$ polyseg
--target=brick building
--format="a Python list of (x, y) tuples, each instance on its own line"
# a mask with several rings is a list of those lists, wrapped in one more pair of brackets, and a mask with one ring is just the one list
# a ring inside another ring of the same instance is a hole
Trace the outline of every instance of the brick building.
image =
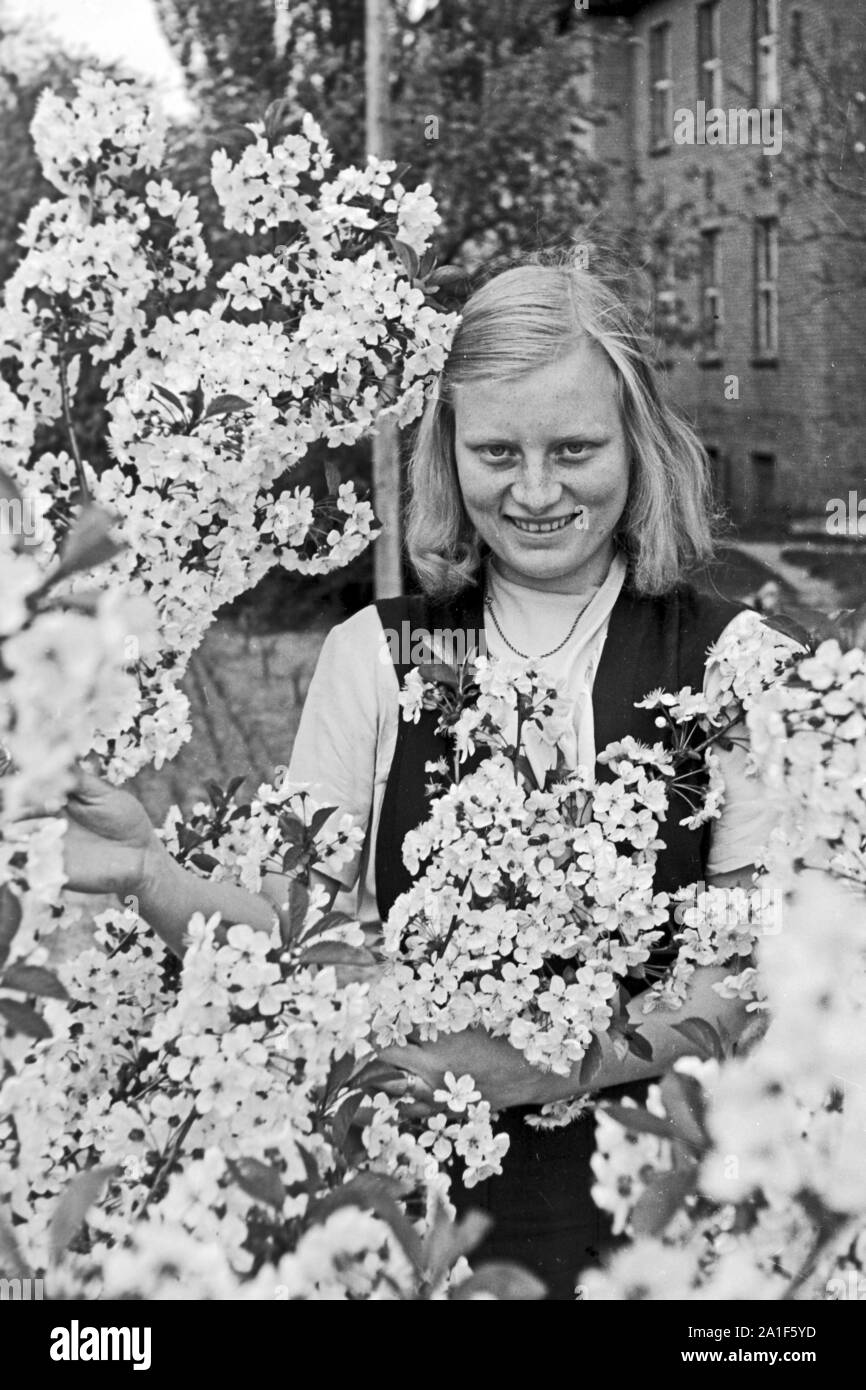
[[(821, 526), (829, 498), (866, 493), (866, 187), (863, 145), (866, 57), (862, 8), (851, 0), (820, 0), (795, 6), (788, 0), (673, 0), (625, 3), (592, 0), (574, 6), (593, 46), (592, 93), (607, 115), (592, 137), (593, 151), (614, 169), (608, 211), (614, 223), (640, 225), (643, 198), (659, 197), (693, 248), (690, 272), (655, 267), (656, 307), (679, 300), (690, 314), (694, 336), (665, 350), (671, 394), (697, 425), (716, 469), (718, 493), (740, 526), (805, 529), (810, 516)], [(715, 108), (726, 114), (712, 132), (700, 117)], [(694, 113), (694, 143), (679, 143), (690, 132), (682, 112)], [(746, 111), (767, 112), (762, 128)]]

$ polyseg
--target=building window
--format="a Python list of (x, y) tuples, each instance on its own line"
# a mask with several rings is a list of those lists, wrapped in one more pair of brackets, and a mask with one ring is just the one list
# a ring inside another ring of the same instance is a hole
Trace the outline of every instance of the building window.
[(698, 89), (700, 98), (705, 104), (706, 110), (722, 107), (722, 79), (720, 49), (720, 11), (719, 0), (709, 0), (699, 5), (697, 11), (698, 67)]
[(652, 26), (649, 31), (650, 138), (650, 152), (657, 152), (670, 148), (673, 123), (673, 99), (671, 57), (671, 25), (669, 20)]
[(778, 354), (778, 225), (775, 218), (761, 218), (756, 222), (755, 231), (755, 351), (758, 361), (774, 361)]
[(778, 106), (780, 97), (778, 63), (778, 0), (754, 0), (754, 56), (755, 78), (755, 103), (759, 109), (772, 109)]
[(776, 512), (778, 503), (776, 472), (776, 456), (772, 453), (756, 452), (751, 454), (751, 466), (753, 489), (753, 513), (758, 520), (771, 516)]
[(701, 230), (701, 286), (700, 331), (701, 363), (705, 365), (719, 361), (722, 351), (723, 306), (722, 301), (720, 256), (720, 234), (717, 228)]

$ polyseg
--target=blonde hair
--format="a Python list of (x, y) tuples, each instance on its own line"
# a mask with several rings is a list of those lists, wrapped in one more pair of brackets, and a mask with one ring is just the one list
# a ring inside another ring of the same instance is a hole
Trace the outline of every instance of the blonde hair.
[(639, 594), (664, 594), (681, 581), (690, 566), (710, 558), (713, 552), (711, 493), (707, 455), (691, 427), (661, 398), (651, 365), (649, 349), (622, 297), (601, 277), (577, 266), (528, 263), (501, 272), (472, 294), (467, 301), (448, 358), (418, 426), (410, 468), (411, 491), (407, 525), (407, 544), (411, 562), (426, 593), (443, 600), (472, 584), (481, 563), (481, 544), (464, 508), (457, 476), (454, 447), (454, 388), (479, 380), (519, 378), (566, 355), (587, 338), (605, 353), (616, 373), (620, 408), (629, 454), (630, 477), (627, 501), (614, 538), (628, 558), (631, 584)]

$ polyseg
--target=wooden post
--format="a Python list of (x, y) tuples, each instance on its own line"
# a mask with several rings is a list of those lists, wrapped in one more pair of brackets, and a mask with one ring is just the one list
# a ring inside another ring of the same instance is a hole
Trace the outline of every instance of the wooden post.
[[(391, 419), (379, 423), (372, 442), (373, 506), (384, 529), (373, 547), (375, 600), (402, 594), (401, 481), (399, 430)], [(365, 0), (366, 142), (368, 153), (386, 159), (392, 157), (389, 90), (389, 0)]]

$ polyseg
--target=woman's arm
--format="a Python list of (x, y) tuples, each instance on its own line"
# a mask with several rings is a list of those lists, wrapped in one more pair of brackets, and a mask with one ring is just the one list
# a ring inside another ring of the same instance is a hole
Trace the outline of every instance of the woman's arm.
[[(270, 930), (275, 921), (274, 904), (281, 905), (288, 900), (292, 883), (280, 874), (265, 877), (262, 894), (253, 894), (227, 882), (218, 883), (200, 877), (179, 865), (158, 837), (143, 806), (132, 794), (103, 781), (82, 767), (65, 809), (66, 827), (63, 843), (67, 887), (78, 892), (115, 894), (144, 918), (178, 956), (184, 954), (187, 926), (193, 913), (202, 912), (207, 918), (217, 912), (229, 924), (244, 922), (258, 929)], [(313, 874), (314, 880), (325, 887), (332, 901), (339, 885), (322, 874)]]
[[(203, 913), (206, 918), (218, 912), (226, 924), (246, 923), (256, 929), (271, 931), (275, 921), (275, 905), (284, 906), (289, 900), (292, 889), (291, 881), (281, 875), (267, 875), (262, 892), (257, 895), (230, 883), (208, 881), (185, 869), (159, 844), (147, 849), (141, 881), (128, 894), (137, 899), (137, 911), (179, 957), (185, 952), (185, 936), (190, 918), (195, 912)], [(325, 887), (331, 903), (339, 887), (337, 882), (313, 870), (311, 879)]]

